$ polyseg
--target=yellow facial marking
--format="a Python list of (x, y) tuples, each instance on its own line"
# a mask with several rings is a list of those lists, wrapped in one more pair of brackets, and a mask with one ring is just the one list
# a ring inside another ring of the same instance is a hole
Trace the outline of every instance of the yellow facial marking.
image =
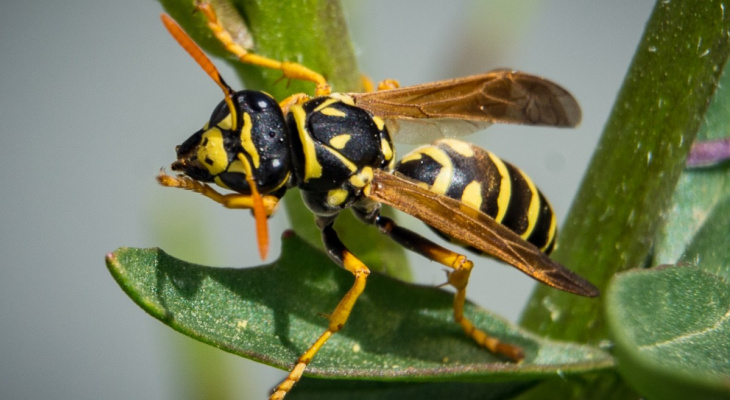
[(233, 129), (231, 114), (229, 113), (226, 117), (219, 122), (217, 124), (218, 127), (224, 130), (229, 130)]
[(525, 231), (521, 236), (525, 239), (529, 237), (533, 230), (539, 217), (540, 205), (539, 195), (537, 189), (534, 184), (530, 178), (520, 171), (531, 192), (531, 198), (530, 203), (527, 214), (528, 220), (528, 225)]
[(301, 141), (304, 154), (304, 162), (305, 166), (304, 180), (306, 181), (318, 178), (322, 176), (322, 167), (317, 159), (315, 146), (311, 138), (308, 134), (306, 127), (306, 113), (300, 105), (292, 105), (289, 112), (293, 115), (297, 127), (297, 131)]
[(439, 142), (446, 145), (452, 149), (452, 150), (461, 155), (468, 158), (474, 156), (474, 152), (471, 146), (467, 143), (459, 140), (453, 139), (444, 139)]
[(245, 174), (246, 172), (243, 163), (239, 160), (234, 160), (233, 162), (229, 164), (227, 171), (227, 172), (232, 173), (238, 173)]
[(364, 168), (356, 174), (351, 176), (349, 180), (353, 186), (358, 188), (362, 188), (369, 184), (373, 179), (373, 172), (372, 168), (368, 166)]
[(342, 134), (334, 137), (330, 139), (329, 144), (336, 149), (340, 150), (344, 148), (349, 140), (351, 139), (351, 135), (349, 134)]
[(329, 116), (338, 117), (346, 117), (347, 115), (346, 113), (340, 110), (336, 109), (332, 107), (323, 108), (320, 112), (325, 115)]
[(333, 189), (328, 192), (327, 197), (327, 201), (328, 205), (333, 206), (338, 206), (346, 200), (348, 196), (348, 191), (344, 189), (339, 188), (337, 189)]
[(249, 113), (243, 113), (243, 124), (240, 135), (241, 143), (244, 150), (250, 156), (255, 168), (258, 168), (260, 165), (260, 158), (257, 150), (252, 140), (252, 124), (251, 117)]
[(461, 199), (462, 202), (467, 205), (478, 210), (481, 206), (483, 200), (482, 195), (482, 186), (480, 182), (476, 181), (471, 181), (465, 188), (462, 194)]
[(198, 147), (197, 156), (199, 160), (206, 168), (211, 175), (217, 175), (225, 171), (228, 165), (228, 156), (223, 145), (223, 139), (221, 131), (217, 128), (214, 127), (204, 132), (202, 136), (200, 146)]
[(509, 172), (502, 160), (489, 152), (488, 153), (489, 157), (496, 166), (501, 176), (499, 191), (499, 195), (497, 200), (498, 208), (498, 212), (495, 218), (496, 221), (501, 223), (506, 213), (511, 195), (511, 180)]

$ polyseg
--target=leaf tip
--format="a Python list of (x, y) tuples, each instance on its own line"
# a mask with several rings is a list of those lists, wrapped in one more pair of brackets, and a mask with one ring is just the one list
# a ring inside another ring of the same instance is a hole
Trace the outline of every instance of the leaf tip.
[(105, 255), (105, 262), (107, 266), (109, 269), (113, 269), (117, 268), (119, 263), (117, 258), (116, 251), (114, 252), (110, 252)]

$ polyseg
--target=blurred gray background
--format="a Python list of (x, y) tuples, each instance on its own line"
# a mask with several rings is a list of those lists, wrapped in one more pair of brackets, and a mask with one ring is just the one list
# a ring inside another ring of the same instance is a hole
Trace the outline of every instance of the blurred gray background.
[[(155, 2), (105, 2), (80, 0), (63, 2), (7, 2), (0, 14), (0, 137), (3, 153), (0, 159), (0, 225), (0, 399), (124, 399), (213, 398), (216, 390), (262, 399), (284, 372), (207, 348), (170, 330), (138, 308), (119, 288), (105, 268), (103, 255), (121, 246), (162, 247), (176, 256), (210, 265), (235, 266), (259, 264), (249, 213), (226, 210), (201, 196), (160, 188), (153, 179), (160, 167), (174, 160), (174, 147), (202, 125), (221, 96), (218, 89), (171, 39), (159, 23), (160, 6)], [(346, 2), (348, 21), (363, 72), (375, 80), (394, 78), (407, 85), (510, 67), (545, 76), (567, 87), (583, 105), (583, 124), (575, 131), (497, 125), (470, 139), (524, 169), (551, 200), (560, 221), (564, 219), (650, 13), (652, 1), (579, 2), (567, 0), (523, 1), (372, 1)], [(469, 299), (515, 322), (534, 282), (511, 268), (480, 260), (470, 286)], [(419, 283), (437, 285), (444, 280), (442, 268), (414, 255), (411, 259)], [(282, 212), (272, 220), (273, 258), (278, 256), (278, 237), (288, 224)], [(204, 386), (206, 373), (219, 380), (218, 388)], [(221, 68), (228, 80), (236, 82), (228, 68)]]

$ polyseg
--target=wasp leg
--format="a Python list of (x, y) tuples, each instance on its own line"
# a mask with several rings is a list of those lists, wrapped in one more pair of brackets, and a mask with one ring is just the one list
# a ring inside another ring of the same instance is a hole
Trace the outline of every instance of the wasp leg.
[[(254, 209), (254, 204), (253, 196), (240, 194), (222, 194), (218, 192), (209, 185), (198, 181), (186, 176), (179, 175), (177, 176), (166, 175), (162, 170), (157, 177), (157, 181), (163, 186), (184, 189), (199, 193), (213, 200), (227, 208), (238, 209)], [(267, 216), (273, 214), (277, 206), (279, 200), (276, 196), (262, 195), (264, 209)]]
[[(396, 80), (392, 79), (386, 79), (379, 82), (377, 86), (378, 91), (384, 90), (395, 89), (400, 87), (400, 83)], [(361, 84), (363, 88), (365, 93), (370, 93), (374, 91), (375, 87), (371, 79), (365, 75), (361, 75)]]
[(320, 74), (298, 63), (292, 62), (284, 62), (275, 60), (251, 53), (235, 42), (228, 31), (221, 25), (211, 4), (206, 1), (202, 1), (197, 4), (197, 8), (204, 14), (208, 21), (208, 26), (214, 35), (228, 51), (238, 57), (241, 62), (258, 66), (282, 71), (285, 78), (292, 79), (296, 79), (315, 83), (316, 87), (315, 95), (319, 96), (325, 96), (331, 94), (331, 89), (325, 78)]
[(386, 79), (379, 82), (377, 88), (378, 91), (385, 90), (396, 89), (400, 87), (400, 83), (396, 80), (392, 79)]
[[(522, 349), (516, 346), (505, 343), (479, 329), (468, 319), (464, 316), (463, 311), (466, 298), (466, 289), (473, 264), (466, 256), (449, 250), (405, 228), (399, 226), (392, 219), (376, 214), (369, 217), (373, 224), (382, 232), (406, 248), (454, 270), (448, 274), (448, 283), (456, 289), (454, 300), (454, 319), (463, 329), (467, 335), (471, 337), (480, 345), (486, 348), (493, 353), (504, 356), (519, 363), (524, 357), (524, 353)], [(365, 216), (366, 221), (369, 216)]]
[(279, 102), (279, 107), (281, 108), (284, 115), (287, 115), (291, 106), (303, 103), (311, 98), (310, 96), (304, 93), (296, 93), (292, 95)]
[(342, 329), (348, 318), (357, 299), (365, 288), (368, 275), (371, 271), (344, 246), (333, 227), (334, 220), (330, 218), (317, 218), (317, 224), (321, 231), (324, 245), (331, 259), (350, 272), (356, 277), (353, 285), (340, 301), (329, 317), (328, 329), (320, 336), (298, 360), (296, 364), (289, 374), (275, 389), (269, 400), (278, 400), (283, 398), (300, 379), (305, 369), (315, 355), (330, 337)]
[(363, 92), (366, 93), (370, 93), (374, 91), (374, 86), (373, 82), (367, 75), (361, 74), (360, 78), (361, 82), (361, 87), (363, 88)]

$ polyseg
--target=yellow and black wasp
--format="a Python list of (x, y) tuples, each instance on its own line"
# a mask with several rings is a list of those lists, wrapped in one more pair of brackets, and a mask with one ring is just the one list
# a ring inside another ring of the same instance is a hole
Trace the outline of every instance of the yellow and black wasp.
[[(463, 315), (467, 284), (473, 264), (465, 257), (402, 227), (379, 212), (382, 203), (419, 218), (437, 232), (477, 252), (502, 260), (541, 282), (561, 290), (592, 298), (599, 293), (593, 285), (548, 257), (556, 241), (556, 221), (552, 209), (540, 191), (522, 171), (479, 147), (449, 137), (475, 132), (495, 122), (568, 127), (577, 125), (581, 116), (579, 105), (566, 90), (547, 80), (520, 72), (498, 70), (475, 76), (400, 88), (391, 82), (370, 93), (332, 93), (325, 78), (299, 64), (280, 62), (252, 54), (237, 45), (221, 25), (209, 3), (198, 4), (215, 36), (243, 62), (283, 71), (284, 77), (315, 82), (315, 97), (297, 93), (279, 103), (266, 93), (247, 90), (235, 91), (223, 81), (213, 64), (172, 19), (163, 14), (163, 22), (172, 35), (224, 91), (225, 99), (215, 108), (208, 122), (177, 148), (177, 159), (170, 167), (181, 174), (173, 176), (161, 172), (157, 179), (162, 185), (196, 191), (229, 208), (253, 209), (261, 255), (266, 256), (268, 244), (266, 220), (289, 188), (298, 187), (308, 208), (313, 212), (329, 257), (355, 276), (355, 282), (330, 315), (328, 328), (304, 353), (284, 381), (276, 387), (272, 399), (282, 399), (302, 375), (309, 362), (332, 335), (342, 329), (356, 301), (365, 288), (369, 270), (340, 240), (332, 225), (340, 212), (349, 208), (364, 222), (372, 225), (403, 246), (452, 269), (447, 282), (455, 287), (454, 318), (468, 335), (490, 351), (518, 362), (524, 357), (522, 349), (489, 336)], [(396, 162), (393, 138), (413, 143), (441, 137), (430, 145), (420, 147)], [(220, 194), (209, 183), (231, 190), (232, 194)]]

